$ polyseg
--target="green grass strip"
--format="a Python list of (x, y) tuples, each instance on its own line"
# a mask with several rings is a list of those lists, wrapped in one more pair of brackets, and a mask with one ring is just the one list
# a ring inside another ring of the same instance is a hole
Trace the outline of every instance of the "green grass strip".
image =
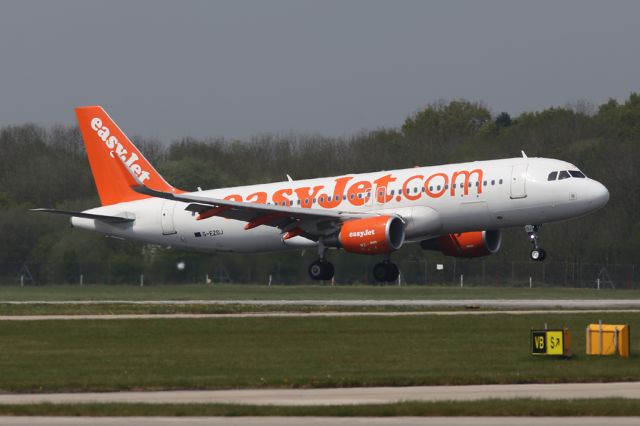
[(107, 404), (45, 404), (23, 405), (0, 405), (0, 415), (23, 416), (90, 416), (97, 417), (120, 416), (306, 416), (351, 417), (438, 416), (640, 416), (640, 399), (611, 399), (550, 400), (530, 399), (493, 399), (476, 401), (412, 402), (404, 402), (388, 404), (310, 406), (274, 406), (219, 404), (131, 404), (127, 403)]
[[(465, 307), (430, 307), (405, 305), (389, 306), (370, 306), (348, 305), (343, 306), (321, 305), (283, 305), (235, 304), (190, 304), (186, 303), (174, 304), (120, 304), (116, 303), (94, 304), (65, 304), (55, 305), (38, 303), (21, 305), (0, 303), (0, 315), (15, 316), (38, 315), (131, 315), (202, 314), (232, 314), (255, 313), (308, 313), (361, 312), (365, 313), (394, 312), (465, 311)], [(480, 311), (484, 309), (474, 309), (474, 311)]]
[[(51, 321), (0, 321), (0, 390), (7, 392), (43, 392), (141, 390), (258, 388), (300, 388), (522, 383), (599, 382), (640, 380), (640, 340), (632, 337), (630, 358), (588, 356), (584, 354), (585, 324), (595, 322), (631, 324), (632, 330), (640, 323), (640, 313), (583, 313), (522, 315), (494, 314), (478, 316), (322, 317), (179, 319)], [(571, 360), (534, 357), (529, 354), (530, 327), (541, 327), (546, 323), (551, 327), (568, 326), (572, 333), (574, 356)]]
[(0, 301), (39, 300), (56, 301), (65, 300), (257, 300), (323, 300), (332, 299), (343, 300), (366, 299), (384, 300), (393, 299), (444, 299), (448, 300), (467, 299), (554, 299), (558, 300), (575, 299), (636, 299), (639, 291), (628, 289), (608, 289), (543, 287), (539, 288), (495, 286), (491, 287), (483, 287), (467, 286), (463, 288), (456, 286), (400, 286), (395, 285), (375, 286), (356, 286), (302, 285), (297, 286), (277, 285), (269, 287), (265, 285), (222, 284), (208, 285), (201, 284), (181, 285), (156, 285), (143, 287), (128, 285), (108, 285), (100, 284), (80, 286), (76, 285), (16, 286), (0, 286)]

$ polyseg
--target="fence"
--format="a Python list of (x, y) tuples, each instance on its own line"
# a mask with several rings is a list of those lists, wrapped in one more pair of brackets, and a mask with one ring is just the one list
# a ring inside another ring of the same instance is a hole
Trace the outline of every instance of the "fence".
[[(0, 285), (93, 284), (131, 284), (140, 285), (198, 283), (240, 283), (307, 284), (312, 282), (306, 275), (306, 264), (299, 262), (294, 265), (283, 265), (281, 261), (255, 268), (249, 261), (242, 264), (220, 261), (204, 264), (199, 263), (167, 265), (163, 268), (134, 266), (108, 262), (80, 263), (0, 263)], [(508, 286), (538, 287), (547, 286), (634, 289), (640, 286), (637, 268), (635, 264), (603, 264), (568, 262), (545, 262), (466, 259), (448, 259), (436, 262), (419, 259), (401, 259), (397, 262), (401, 272), (401, 284), (421, 285)], [(371, 272), (376, 260), (369, 259), (358, 263), (336, 265), (335, 285), (376, 284)]]

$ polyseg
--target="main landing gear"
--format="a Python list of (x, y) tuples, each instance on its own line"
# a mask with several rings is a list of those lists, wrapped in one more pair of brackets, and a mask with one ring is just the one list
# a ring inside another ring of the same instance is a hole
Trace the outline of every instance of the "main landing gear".
[[(318, 245), (318, 249), (319, 259), (310, 264), (308, 271), (310, 278), (314, 280), (331, 280), (334, 276), (335, 270), (333, 264), (326, 260), (325, 255), (327, 249), (321, 239)], [(390, 261), (387, 257), (385, 260), (376, 264), (373, 269), (373, 274), (376, 281), (381, 282), (392, 282), (397, 280), (399, 276), (399, 270), (396, 264)]]
[(334, 276), (335, 270), (333, 264), (329, 262), (325, 259), (325, 254), (327, 249), (322, 240), (319, 240), (318, 246), (319, 260), (314, 261), (309, 267), (308, 270), (309, 276), (314, 280), (331, 280)]
[(315, 280), (330, 280), (333, 278), (335, 270), (333, 264), (329, 262), (324, 259), (320, 259), (315, 261), (309, 266), (308, 271), (310, 277)]
[(539, 225), (526, 225), (525, 228), (533, 247), (530, 253), (530, 258), (535, 261), (541, 261), (545, 260), (546, 256), (546, 251), (538, 246), (538, 231), (540, 227)]
[(392, 282), (397, 280), (399, 275), (399, 270), (396, 264), (392, 263), (389, 259), (385, 259), (384, 261), (376, 264), (373, 269), (373, 274), (376, 281), (381, 282)]

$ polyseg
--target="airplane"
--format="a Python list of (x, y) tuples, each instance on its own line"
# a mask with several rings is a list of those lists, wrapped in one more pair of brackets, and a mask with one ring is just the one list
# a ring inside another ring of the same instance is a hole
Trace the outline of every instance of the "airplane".
[(102, 206), (80, 212), (66, 211), (47, 208), (33, 210), (71, 216), (71, 226), (117, 237), (183, 249), (210, 252), (269, 252), (314, 248), (319, 256), (307, 269), (312, 280), (331, 280), (336, 272), (326, 256), (328, 249), (342, 249), (351, 253), (382, 256), (383, 260), (374, 266), (373, 275), (378, 282), (396, 281), (400, 271), (390, 258), (391, 254), (409, 243), (419, 243), (424, 250), (437, 250), (448, 256), (471, 258), (497, 253), (502, 243), (501, 228), (524, 227), (532, 246), (530, 259), (543, 262), (547, 253), (539, 245), (538, 231), (542, 224), (576, 218), (602, 208), (608, 202), (609, 192), (604, 185), (587, 177), (574, 164), (554, 159), (521, 157), (298, 180), (287, 175), (288, 181), (190, 192), (173, 187), (161, 176), (100, 106), (84, 106), (75, 111)]

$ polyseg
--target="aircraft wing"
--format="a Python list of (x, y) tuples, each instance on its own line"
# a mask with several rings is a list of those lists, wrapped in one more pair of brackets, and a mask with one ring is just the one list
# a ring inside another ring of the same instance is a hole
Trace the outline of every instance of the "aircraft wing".
[(362, 213), (337, 210), (327, 210), (242, 202), (215, 198), (189, 193), (166, 192), (155, 190), (146, 186), (121, 160), (120, 165), (130, 187), (136, 192), (154, 197), (189, 203), (185, 209), (199, 214), (198, 219), (204, 219), (215, 216), (247, 222), (245, 229), (249, 229), (263, 225), (277, 227), (284, 232), (291, 231), (309, 238), (314, 239), (336, 229), (340, 222), (352, 219), (377, 216), (373, 213)]
[(338, 210), (332, 211), (326, 210), (262, 204), (235, 201), (197, 195), (192, 193), (180, 194), (157, 191), (143, 185), (132, 188), (137, 192), (155, 197), (189, 203), (186, 210), (198, 213), (201, 218), (216, 216), (248, 222), (250, 227), (264, 225), (285, 228), (296, 222), (341, 222), (351, 219), (375, 216), (377, 214), (351, 212)]

